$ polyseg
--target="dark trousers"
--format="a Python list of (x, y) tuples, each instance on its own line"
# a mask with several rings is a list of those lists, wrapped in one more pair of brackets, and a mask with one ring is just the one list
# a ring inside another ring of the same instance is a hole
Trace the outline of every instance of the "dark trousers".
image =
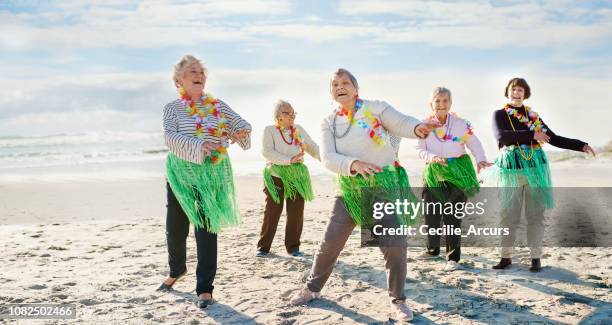
[(304, 208), (305, 203), (303, 198), (298, 194), (292, 199), (285, 199), (282, 181), (279, 177), (272, 177), (275, 185), (279, 194), (280, 199), (280, 203), (275, 203), (264, 185), (264, 192), (266, 195), (264, 217), (259, 240), (257, 244), (258, 250), (269, 252), (276, 232), (279, 220), (283, 210), (283, 204), (286, 200), (287, 221), (285, 229), (285, 246), (288, 253), (291, 253), (299, 249), (301, 233), (302, 233)]
[[(434, 189), (444, 197), (448, 199), (440, 201), (428, 187), (424, 188), (423, 193), (423, 198), (425, 202), (439, 202), (443, 205), (447, 202), (455, 203), (467, 201), (467, 198), (462, 190), (447, 182), (443, 182), (444, 186)], [(441, 227), (441, 221), (446, 226), (452, 226), (456, 229), (461, 227), (461, 219), (456, 218), (453, 214), (447, 213), (443, 213), (445, 209), (429, 209), (425, 215), (426, 223), (429, 228), (437, 228)], [(447, 260), (451, 260), (459, 262), (461, 253), (461, 235), (446, 235), (446, 256)], [(438, 255), (440, 252), (440, 235), (428, 235), (427, 252), (432, 255)]]
[[(190, 225), (188, 218), (182, 209), (169, 184), (167, 184), (167, 206), (166, 229), (166, 235), (168, 251), (168, 260), (170, 268), (170, 277), (176, 278), (186, 271), (186, 240), (188, 236)], [(194, 227), (197, 249), (197, 260), (196, 276), (197, 280), (196, 291), (197, 295), (204, 293), (212, 293), (214, 288), (213, 283), (216, 274), (217, 264), (217, 235), (207, 231), (207, 229)]]

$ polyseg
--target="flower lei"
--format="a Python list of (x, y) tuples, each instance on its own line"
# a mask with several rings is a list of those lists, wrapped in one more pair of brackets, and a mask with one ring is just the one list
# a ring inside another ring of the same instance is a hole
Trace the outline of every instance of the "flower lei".
[(294, 145), (299, 147), (301, 151), (305, 151), (306, 144), (305, 144), (302, 136), (298, 130), (293, 125), (288, 128), (290, 132), (290, 141), (286, 141), (284, 137), (284, 132), (287, 128), (282, 127), (281, 125), (277, 123), (276, 126), (277, 130), (280, 132), (281, 136), (286, 143)]
[(349, 121), (350, 125), (356, 124), (363, 129), (364, 129), (369, 136), (376, 144), (383, 147), (385, 143), (384, 138), (385, 136), (384, 129), (381, 122), (378, 118), (373, 115), (368, 107), (364, 107), (364, 103), (362, 99), (357, 98), (355, 105), (355, 113), (362, 108), (364, 109), (364, 115), (365, 119), (361, 119), (356, 121), (353, 118), (353, 111), (343, 108), (339, 108), (337, 111), (337, 115), (342, 116), (346, 116)]
[[(190, 98), (182, 87), (179, 90), (180, 100), (186, 107), (187, 114), (192, 117), (196, 124), (195, 136), (199, 138), (203, 138), (207, 134), (220, 139), (221, 145), (211, 152), (211, 163), (219, 163), (227, 153), (227, 147), (229, 147), (228, 134), (227, 130), (228, 126), (226, 116), (218, 108), (219, 101), (210, 94), (206, 94), (200, 99), (201, 103), (205, 110), (204, 111), (199, 108), (195, 101)], [(215, 126), (211, 116), (217, 118), (217, 125)]]
[(504, 107), (504, 109), (508, 115), (510, 115), (514, 117), (520, 122), (527, 126), (530, 131), (543, 132), (547, 132), (546, 128), (543, 127), (542, 122), (538, 114), (530, 109), (530, 107), (526, 106), (525, 107), (528, 117), (525, 116), (516, 109), (511, 107), (508, 103)]
[[(439, 139), (445, 141), (451, 140), (460, 144), (465, 143), (473, 136), (473, 130), (472, 126), (470, 122), (464, 119), (467, 125), (467, 132), (460, 137), (454, 136), (447, 132), (450, 130), (447, 130), (446, 134), (441, 128), (437, 128), (433, 130), (435, 136)], [(459, 118), (456, 113), (452, 112), (450, 114), (451, 116)], [(435, 115), (430, 115), (429, 119), (433, 119)]]

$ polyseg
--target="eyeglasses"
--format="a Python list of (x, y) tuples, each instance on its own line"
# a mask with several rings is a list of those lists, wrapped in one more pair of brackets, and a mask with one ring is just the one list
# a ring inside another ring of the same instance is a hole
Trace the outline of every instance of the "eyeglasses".
[(283, 113), (283, 115), (295, 118), (297, 114), (298, 113), (292, 112), (281, 112), (282, 115)]

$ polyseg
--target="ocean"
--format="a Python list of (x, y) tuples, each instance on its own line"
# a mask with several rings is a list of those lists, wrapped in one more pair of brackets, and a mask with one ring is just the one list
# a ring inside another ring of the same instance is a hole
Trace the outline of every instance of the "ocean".
[[(61, 134), (31, 137), (13, 136), (0, 136), (0, 183), (34, 181), (109, 180), (118, 179), (159, 178), (165, 175), (165, 159), (167, 151), (161, 131), (141, 132), (107, 132), (79, 134)], [(260, 175), (265, 163), (260, 151), (258, 139), (252, 139), (253, 148), (245, 152), (235, 144), (229, 148), (235, 176), (251, 176)], [(313, 175), (332, 175), (318, 162), (308, 156), (306, 161)]]

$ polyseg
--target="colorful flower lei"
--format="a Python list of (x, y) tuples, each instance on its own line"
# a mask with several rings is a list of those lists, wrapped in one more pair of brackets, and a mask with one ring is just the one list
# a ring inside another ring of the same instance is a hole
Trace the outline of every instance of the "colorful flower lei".
[[(211, 163), (219, 163), (227, 153), (227, 147), (229, 147), (228, 134), (227, 130), (228, 126), (226, 116), (218, 107), (219, 101), (210, 94), (206, 94), (200, 99), (202, 107), (206, 110), (200, 109), (194, 100), (192, 100), (186, 93), (183, 87), (179, 88), (180, 101), (186, 106), (186, 110), (189, 116), (192, 117), (196, 124), (195, 136), (202, 139), (206, 133), (212, 136), (220, 139), (221, 145), (211, 152)], [(214, 121), (211, 116), (217, 119), (216, 127)]]
[(353, 111), (346, 109), (340, 107), (337, 111), (337, 115), (342, 116), (346, 116), (349, 121), (350, 125), (356, 124), (365, 130), (369, 136), (376, 144), (380, 146), (384, 146), (385, 142), (384, 140), (385, 132), (381, 122), (378, 118), (373, 115), (368, 107), (364, 107), (364, 103), (362, 99), (357, 98), (355, 105), (355, 113), (361, 108), (365, 109), (363, 114), (366, 119), (362, 119), (355, 121), (353, 118)]
[(292, 126), (288, 128), (290, 132), (290, 141), (286, 141), (284, 137), (284, 133), (283, 132), (287, 129), (278, 124), (277, 122), (276, 127), (281, 134), (281, 136), (286, 143), (294, 145), (299, 147), (303, 151), (305, 150), (306, 144), (305, 144), (302, 136), (296, 127)]
[[(441, 128), (437, 128), (433, 130), (435, 136), (442, 141), (446, 141), (451, 140), (454, 142), (462, 143), (466, 143), (473, 135), (473, 130), (472, 126), (470, 122), (464, 119), (467, 125), (467, 132), (460, 137), (454, 136), (447, 132), (450, 130), (447, 130), (446, 134)], [(458, 114), (451, 112), (448, 114), (454, 117), (459, 118)], [(430, 115), (429, 119), (431, 120), (436, 116)]]
[(525, 116), (516, 109), (511, 107), (509, 104), (504, 105), (504, 109), (508, 115), (510, 115), (514, 117), (520, 122), (527, 126), (530, 131), (541, 132), (546, 132), (547, 130), (543, 126), (543, 124), (539, 116), (536, 112), (531, 110), (530, 107), (526, 106), (525, 107), (528, 117)]

